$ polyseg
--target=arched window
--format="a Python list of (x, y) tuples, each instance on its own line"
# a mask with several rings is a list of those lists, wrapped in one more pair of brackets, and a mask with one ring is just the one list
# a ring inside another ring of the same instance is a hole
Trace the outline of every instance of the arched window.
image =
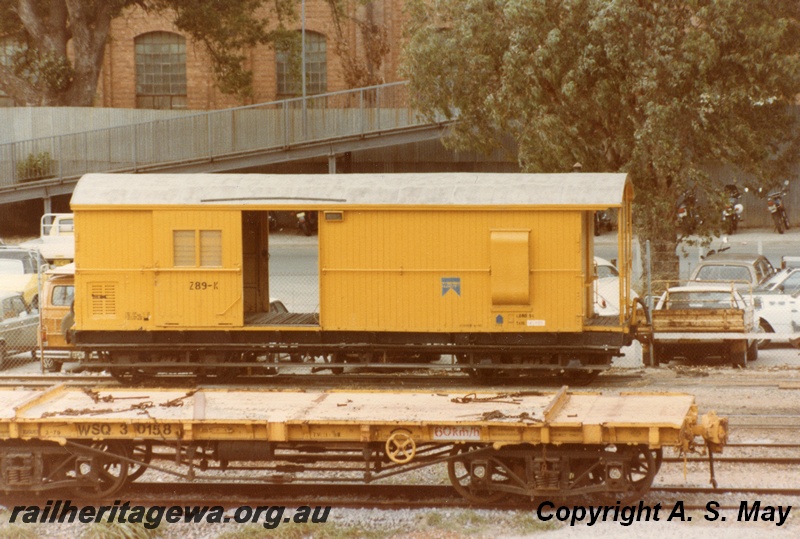
[(135, 41), (136, 83), (136, 107), (151, 109), (187, 109), (186, 54), (186, 42), (183, 36), (167, 32), (153, 32), (138, 36)]
[[(327, 91), (327, 52), (325, 36), (320, 33), (305, 31), (305, 60), (306, 82), (306, 94), (310, 95), (323, 93)], [(276, 51), (277, 67), (277, 92), (280, 97), (298, 96), (302, 94), (302, 65), (300, 61), (300, 46), (297, 50), (297, 58), (290, 58), (290, 51), (282, 50)], [(301, 36), (298, 35), (298, 43)]]

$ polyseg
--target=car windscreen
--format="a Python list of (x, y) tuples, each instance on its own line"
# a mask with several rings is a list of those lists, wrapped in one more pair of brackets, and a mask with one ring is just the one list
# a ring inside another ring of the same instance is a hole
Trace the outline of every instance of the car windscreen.
[(597, 275), (598, 279), (613, 277), (618, 277), (619, 275), (618, 271), (613, 266), (603, 265), (597, 265)]
[(749, 270), (745, 267), (741, 266), (709, 265), (700, 268), (694, 280), (711, 281), (732, 281), (751, 282), (751, 278)]
[(44, 263), (39, 254), (23, 250), (0, 250), (0, 261), (15, 261), (22, 264), (24, 274), (30, 274), (37, 273), (38, 269), (38, 266)]
[(12, 259), (4, 259), (0, 258), (0, 274), (7, 275), (22, 275), (25, 273), (25, 269), (22, 260)]
[(688, 291), (683, 292), (671, 292), (668, 297), (666, 308), (671, 310), (686, 309), (714, 309), (737, 308), (735, 300), (730, 292)]

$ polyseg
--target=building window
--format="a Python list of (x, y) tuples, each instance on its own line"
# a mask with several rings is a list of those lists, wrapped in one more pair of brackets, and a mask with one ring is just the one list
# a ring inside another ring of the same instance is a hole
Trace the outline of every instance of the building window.
[(187, 109), (186, 50), (185, 38), (177, 34), (165, 32), (153, 32), (136, 37), (135, 44), (136, 78), (136, 107), (148, 109)]
[(173, 267), (222, 267), (222, 234), (220, 230), (173, 230)]
[[(23, 50), (15, 39), (10, 37), (0, 37), (0, 64), (1, 64), (7, 67), (13, 67), (14, 56)], [(12, 107), (16, 106), (15, 100), (0, 89), (0, 107)]]
[[(305, 31), (305, 60), (306, 82), (306, 94), (311, 95), (325, 93), (327, 89), (327, 56), (326, 39), (321, 33)], [(292, 58), (290, 51), (280, 50), (276, 52), (277, 66), (277, 92), (280, 97), (297, 96), (302, 94), (302, 65), (299, 57), (301, 48), (298, 47), (296, 58)]]

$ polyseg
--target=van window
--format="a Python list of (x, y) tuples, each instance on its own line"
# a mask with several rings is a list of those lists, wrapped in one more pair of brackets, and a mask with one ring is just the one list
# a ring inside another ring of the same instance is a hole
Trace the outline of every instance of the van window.
[(70, 306), (74, 297), (74, 285), (62, 285), (54, 287), (51, 297), (51, 304), (54, 306)]

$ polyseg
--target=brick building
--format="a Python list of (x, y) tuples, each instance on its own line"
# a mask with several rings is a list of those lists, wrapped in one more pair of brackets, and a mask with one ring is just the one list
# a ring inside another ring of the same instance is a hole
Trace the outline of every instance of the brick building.
[[(135, 7), (112, 22), (102, 73), (98, 85), (96, 106), (115, 108), (144, 108), (204, 110), (267, 102), (300, 94), (302, 87), (288, 67), (287, 55), (266, 46), (250, 49), (245, 67), (253, 71), (253, 97), (243, 99), (222, 93), (217, 87), (207, 53), (202, 46), (181, 33), (167, 16), (148, 14)], [(342, 27), (342, 36), (349, 45), (348, 52), (371, 71), (375, 81), (390, 82), (399, 80), (398, 69), (402, 44), (402, 0), (374, 0), (366, 4), (350, 2), (349, 18)], [(326, 0), (305, 0), (306, 57), (306, 94), (331, 92), (348, 88), (342, 60), (337, 52), (337, 32)], [(382, 59), (382, 66), (367, 65), (364, 37), (354, 20), (372, 24), (385, 32), (388, 52)], [(300, 5), (298, 1), (298, 17), (293, 26), (299, 34), (301, 30)]]

